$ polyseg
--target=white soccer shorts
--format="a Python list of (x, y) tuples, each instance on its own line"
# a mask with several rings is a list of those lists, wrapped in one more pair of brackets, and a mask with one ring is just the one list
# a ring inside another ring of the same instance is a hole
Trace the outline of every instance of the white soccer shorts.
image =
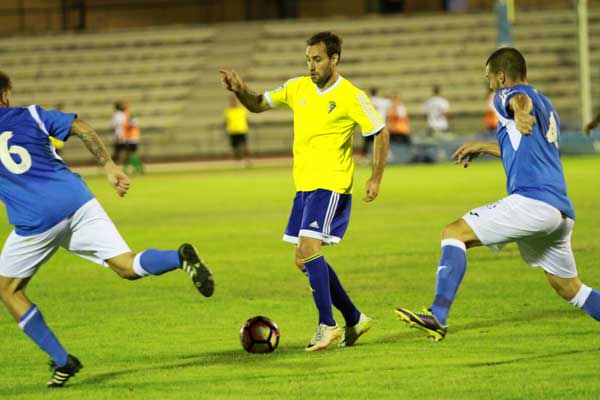
[(540, 267), (549, 273), (564, 278), (577, 277), (576, 263), (571, 248), (571, 237), (574, 224), (573, 219), (563, 216), (559, 210), (544, 202), (518, 195), (511, 195), (496, 202), (472, 210), (462, 217), (471, 228), (482, 244), (487, 246), (494, 250), (499, 250), (508, 243), (516, 242), (524, 260), (533, 267)]
[(102, 265), (107, 266), (104, 261), (124, 253), (130, 252), (129, 248), (113, 223), (100, 204), (96, 199), (92, 199), (81, 207), (73, 214), (45, 232), (30, 236), (20, 236), (13, 231), (9, 236), (0, 255), (0, 276), (24, 278), (30, 277), (61, 247), (81, 257)]

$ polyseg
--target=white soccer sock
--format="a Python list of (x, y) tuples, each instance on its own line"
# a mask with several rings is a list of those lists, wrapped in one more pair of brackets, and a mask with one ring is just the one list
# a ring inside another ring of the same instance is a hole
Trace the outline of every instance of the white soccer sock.
[(139, 252), (134, 258), (133, 267), (134, 272), (139, 276), (142, 277), (149, 275), (150, 275), (141, 265), (140, 259), (143, 252)]
[(582, 285), (579, 291), (574, 298), (569, 301), (570, 304), (577, 306), (581, 308), (583, 307), (589, 296), (592, 292), (591, 288), (583, 284)]

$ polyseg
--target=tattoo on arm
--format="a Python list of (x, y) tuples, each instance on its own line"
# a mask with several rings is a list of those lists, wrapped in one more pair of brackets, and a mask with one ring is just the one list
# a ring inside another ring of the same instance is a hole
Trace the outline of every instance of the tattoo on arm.
[(111, 158), (106, 147), (99, 136), (91, 126), (81, 119), (75, 119), (71, 127), (71, 134), (73, 134), (80, 138), (84, 143), (89, 152), (94, 156), (101, 166), (104, 166)]

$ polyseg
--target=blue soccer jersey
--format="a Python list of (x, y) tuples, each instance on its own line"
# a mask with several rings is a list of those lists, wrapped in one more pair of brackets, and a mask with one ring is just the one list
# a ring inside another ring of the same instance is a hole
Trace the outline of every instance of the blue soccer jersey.
[[(517, 194), (544, 202), (558, 209), (565, 215), (574, 219), (575, 213), (573, 206), (567, 194), (566, 184), (559, 153), (560, 131), (558, 114), (549, 100), (530, 85), (517, 85), (512, 87), (499, 90), (496, 94), (494, 100), (495, 109), (499, 119), (497, 134), (502, 160), (507, 178), (507, 193), (512, 194)], [(523, 135), (517, 130), (514, 120), (514, 114), (509, 105), (510, 99), (516, 94), (523, 94), (531, 98), (533, 106), (532, 113), (535, 119), (531, 135), (527, 136)]]
[(31, 106), (26, 108), (0, 107), (0, 198), (6, 207), (10, 224), (15, 226), (16, 233), (23, 236), (28, 236), (46, 231), (74, 212), (94, 197), (80, 176), (70, 171), (59, 156), (55, 152), (49, 136), (65, 141), (68, 137), (75, 114), (67, 114), (57, 111), (47, 111), (38, 106)]

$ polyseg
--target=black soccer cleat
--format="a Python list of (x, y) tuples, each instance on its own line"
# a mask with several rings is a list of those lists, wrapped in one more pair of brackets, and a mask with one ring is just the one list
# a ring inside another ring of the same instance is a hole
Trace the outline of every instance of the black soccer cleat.
[(434, 341), (439, 341), (443, 340), (447, 332), (447, 326), (442, 326), (430, 311), (425, 309), (420, 313), (415, 313), (405, 308), (401, 308), (399, 307), (393, 311), (399, 319), (407, 324), (411, 327), (415, 327), (423, 331), (430, 338)]
[(58, 368), (54, 362), (55, 361), (50, 361), (50, 366), (53, 373), (51, 379), (47, 384), (47, 387), (54, 388), (63, 387), (68, 380), (72, 377), (75, 376), (78, 371), (84, 367), (79, 360), (74, 356), (68, 354), (67, 362), (65, 366)]
[(182, 264), (181, 268), (189, 275), (198, 291), (205, 297), (211, 297), (214, 291), (214, 280), (210, 270), (199, 256), (195, 248), (190, 244), (185, 243), (180, 246), (178, 250)]

